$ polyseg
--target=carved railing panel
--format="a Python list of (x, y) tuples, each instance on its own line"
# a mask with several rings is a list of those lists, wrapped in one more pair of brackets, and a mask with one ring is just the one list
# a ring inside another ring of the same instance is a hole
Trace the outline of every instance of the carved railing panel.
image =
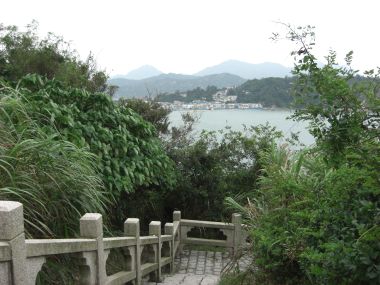
[(125, 247), (121, 247), (123, 248), (114, 248), (110, 249), (108, 256), (106, 260), (106, 272), (107, 276), (108, 276), (112, 275), (121, 271), (125, 271), (128, 272), (132, 271), (132, 256), (130, 253), (130, 249)]

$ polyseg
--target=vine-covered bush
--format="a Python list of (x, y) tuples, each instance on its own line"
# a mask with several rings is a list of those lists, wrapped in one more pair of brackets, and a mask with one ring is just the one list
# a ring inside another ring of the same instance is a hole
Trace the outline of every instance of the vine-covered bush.
[(47, 80), (35, 75), (30, 75), (23, 78), (19, 83), (17, 88), (24, 93), (26, 99), (41, 123), (45, 124), (46, 128), (51, 128), (52, 122), (59, 132), (68, 140), (79, 146), (86, 147), (97, 156), (98, 169), (102, 175), (102, 179), (107, 189), (115, 198), (122, 192), (133, 192), (137, 186), (147, 186), (152, 184), (170, 187), (173, 182), (173, 167), (172, 163), (163, 150), (157, 137), (155, 128), (130, 109), (121, 105), (114, 103), (110, 97), (103, 93), (90, 93), (83, 89), (65, 88), (56, 80)]

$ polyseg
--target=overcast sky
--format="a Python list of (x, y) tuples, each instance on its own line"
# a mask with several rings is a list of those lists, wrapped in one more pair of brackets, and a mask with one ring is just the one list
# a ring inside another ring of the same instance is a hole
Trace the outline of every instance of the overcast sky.
[(354, 67), (363, 70), (380, 66), (380, 0), (347, 1), (331, 0), (277, 0), (127, 0), (121, 1), (113, 0), (103, 1), (67, 0), (63, 1), (51, 0), (1, 0), (0, 23), (24, 26), (35, 18), (40, 24), (41, 34), (51, 31), (68, 39), (83, 58), (92, 50), (100, 67), (106, 69), (109, 74), (125, 74), (132, 69), (148, 63), (164, 72), (185, 73), (189, 74), (194, 73), (205, 67), (217, 64), (230, 59), (235, 59), (255, 63), (270, 61), (292, 66), (291, 45), (285, 42), (275, 43), (269, 40), (271, 33), (282, 30), (276, 21), (286, 22), (295, 25), (315, 25), (317, 36), (317, 55), (323, 57), (331, 47), (342, 57), (350, 50), (354, 50)]

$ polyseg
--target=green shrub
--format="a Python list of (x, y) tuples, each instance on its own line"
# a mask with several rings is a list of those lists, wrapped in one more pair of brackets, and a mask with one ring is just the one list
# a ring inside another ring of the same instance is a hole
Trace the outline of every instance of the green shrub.
[(380, 190), (379, 173), (375, 169), (347, 165), (338, 169), (329, 168), (320, 156), (314, 153), (291, 154), (284, 148), (274, 148), (264, 156), (263, 165), (264, 172), (260, 182), (260, 190), (251, 193), (250, 198), (251, 203), (243, 212), (251, 229), (252, 247), (255, 263), (260, 270), (256, 274), (256, 278), (263, 278), (274, 284), (378, 284), (380, 277), (378, 266), (380, 259)]
[(269, 126), (248, 127), (242, 132), (228, 129), (217, 132), (202, 132), (198, 139), (186, 146), (181, 143), (175, 147), (169, 148), (168, 153), (177, 166), (177, 183), (175, 191), (169, 192), (166, 198), (168, 205), (174, 205), (183, 211), (184, 216), (193, 218), (219, 220), (225, 217), (230, 218), (230, 213), (224, 210), (223, 201), (227, 195), (245, 193), (253, 188), (261, 167), (259, 161), (260, 150), (269, 147), (282, 134)]

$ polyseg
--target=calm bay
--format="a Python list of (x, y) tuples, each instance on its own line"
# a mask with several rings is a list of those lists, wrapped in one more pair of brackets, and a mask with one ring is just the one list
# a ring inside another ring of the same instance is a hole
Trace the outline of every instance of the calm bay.
[(275, 127), (279, 130), (282, 131), (285, 137), (290, 137), (291, 133), (295, 133), (299, 132), (299, 138), (300, 142), (306, 145), (310, 145), (314, 143), (314, 138), (309, 133), (307, 129), (308, 123), (306, 122), (297, 122), (287, 118), (293, 113), (287, 110), (276, 110), (254, 109), (236, 109), (232, 110), (208, 110), (174, 111), (170, 114), (169, 119), (172, 126), (177, 126), (181, 125), (181, 114), (184, 113), (189, 112), (199, 117), (199, 121), (195, 126), (195, 131), (199, 132), (204, 129), (210, 131), (216, 131), (224, 128), (228, 126), (233, 130), (243, 130), (245, 125), (247, 126), (263, 124), (269, 123), (270, 125)]

